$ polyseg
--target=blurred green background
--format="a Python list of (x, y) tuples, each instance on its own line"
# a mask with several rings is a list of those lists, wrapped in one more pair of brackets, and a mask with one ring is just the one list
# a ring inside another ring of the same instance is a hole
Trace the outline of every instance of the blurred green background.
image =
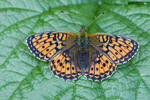
[[(150, 0), (0, 0), (0, 100), (149, 100), (150, 98)], [(124, 64), (118, 66), (116, 72), (109, 78), (101, 82), (95, 82), (88, 80), (84, 77), (80, 77), (80, 79), (73, 81), (65, 81), (54, 76), (48, 67), (50, 63), (41, 61), (35, 58), (28, 48), (25, 41), (27, 37), (33, 34), (38, 32), (53, 31), (67, 31), (74, 32), (78, 34), (80, 29), (82, 25), (87, 25), (92, 22), (93, 22), (87, 29), (88, 34), (96, 32), (102, 32), (125, 36), (133, 39), (137, 41), (140, 45), (139, 50), (135, 56), (128, 62)], [(101, 14), (102, 12), (106, 12), (103, 16), (99, 17), (95, 20), (95, 18)]]

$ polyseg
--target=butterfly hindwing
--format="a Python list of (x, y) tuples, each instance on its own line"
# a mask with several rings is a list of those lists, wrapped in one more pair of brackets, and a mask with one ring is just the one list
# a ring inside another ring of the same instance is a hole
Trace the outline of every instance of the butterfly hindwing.
[(69, 79), (72, 80), (79, 77), (81, 74), (81, 70), (77, 65), (76, 57), (74, 53), (77, 53), (73, 51), (77, 48), (73, 47), (70, 47), (70, 48), (64, 51), (63, 53), (59, 54), (56, 56), (51, 60), (50, 61), (50, 66), (51, 70), (54, 74), (55, 75), (60, 77), (61, 78), (65, 79), (65, 80)]
[(77, 35), (73, 33), (69, 32), (46, 32), (44, 33), (40, 33), (33, 35), (31, 35), (31, 36), (27, 38), (27, 42), (28, 46), (32, 52), (36, 57), (41, 59), (47, 61), (51, 59), (56, 55), (62, 52), (70, 46), (71, 46), (76, 39)]
[(96, 49), (93, 45), (89, 45), (88, 50), (89, 48), (89, 52), (90, 51), (88, 55), (89, 55), (89, 59), (88, 59), (89, 61), (87, 62), (89, 62), (84, 71), (84, 75), (89, 79), (95, 80), (99, 81), (104, 79), (112, 75), (113, 71), (114, 72), (116, 68), (116, 63), (113, 62), (107, 55)]
[(116, 66), (115, 62), (114, 64), (110, 59), (109, 60), (107, 56), (103, 54), (101, 54), (97, 55), (97, 57), (93, 60), (95, 61), (91, 62), (89, 69), (89, 73), (85, 76), (88, 78), (94, 80), (98, 80), (99, 81), (104, 79), (112, 75), (112, 74), (115, 70)]
[[(111, 60), (115, 63), (120, 64), (118, 63), (123, 63), (129, 60), (134, 56), (137, 51), (138, 47), (138, 43), (135, 41), (131, 39), (124, 37), (113, 35), (109, 35), (101, 33), (96, 33), (89, 36), (89, 38), (90, 42), (94, 44), (92, 45), (96, 45), (96, 49), (97, 48), (102, 52), (109, 56)], [(93, 41), (96, 40), (96, 42)]]

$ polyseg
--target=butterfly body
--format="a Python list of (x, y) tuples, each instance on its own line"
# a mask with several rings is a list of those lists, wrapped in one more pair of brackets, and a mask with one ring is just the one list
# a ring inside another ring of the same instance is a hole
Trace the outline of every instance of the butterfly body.
[(137, 52), (138, 46), (137, 42), (131, 39), (124, 37), (113, 35), (109, 35), (102, 33), (96, 33), (89, 35), (87, 35), (84, 27), (82, 27), (80, 31), (80, 35), (76, 35), (75, 33), (69, 32), (48, 32), (36, 34), (29, 37), (28, 36), (27, 43), (29, 48), (36, 57), (45, 61), (49, 61), (51, 70), (55, 75), (66, 80), (66, 79), (70, 79), (71, 80), (77, 78), (82, 75), (85, 75), (88, 79), (97, 80), (99, 81), (109, 77), (115, 70), (118, 64), (126, 62), (132, 58), (135, 54)]
[(88, 42), (88, 38), (85, 30), (83, 26), (80, 31), (80, 36), (78, 38), (78, 43), (77, 43), (79, 48), (81, 52), (81, 53), (85, 53), (88, 47), (89, 43)]

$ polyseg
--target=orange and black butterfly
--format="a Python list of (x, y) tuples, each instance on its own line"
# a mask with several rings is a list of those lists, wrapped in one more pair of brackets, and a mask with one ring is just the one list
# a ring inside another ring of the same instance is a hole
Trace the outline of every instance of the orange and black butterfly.
[(66, 80), (67, 79), (73, 80), (73, 79), (77, 78), (82, 75), (85, 75), (88, 79), (97, 80), (99, 81), (105, 79), (110, 76), (112, 75), (115, 70), (117, 65), (123, 63), (127, 61), (133, 57), (137, 51), (138, 47), (138, 43), (135, 41), (131, 39), (124, 37), (113, 35), (109, 35), (102, 33), (96, 33), (89, 35), (87, 35), (84, 27), (82, 27), (80, 31), (81, 35), (76, 35), (75, 33), (69, 32), (48, 32), (36, 34), (29, 37), (28, 36), (27, 42), (28, 46), (34, 55), (38, 58), (45, 61), (49, 61), (51, 70), (54, 74)]

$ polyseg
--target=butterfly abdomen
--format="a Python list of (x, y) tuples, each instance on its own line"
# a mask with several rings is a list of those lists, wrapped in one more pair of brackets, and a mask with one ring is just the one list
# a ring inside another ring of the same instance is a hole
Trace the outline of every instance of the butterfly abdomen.
[(81, 74), (84, 75), (84, 71), (87, 63), (87, 58), (88, 60), (87, 56), (88, 58), (86, 51), (85, 53), (81, 53), (80, 51), (79, 56), (79, 67), (81, 70)]

